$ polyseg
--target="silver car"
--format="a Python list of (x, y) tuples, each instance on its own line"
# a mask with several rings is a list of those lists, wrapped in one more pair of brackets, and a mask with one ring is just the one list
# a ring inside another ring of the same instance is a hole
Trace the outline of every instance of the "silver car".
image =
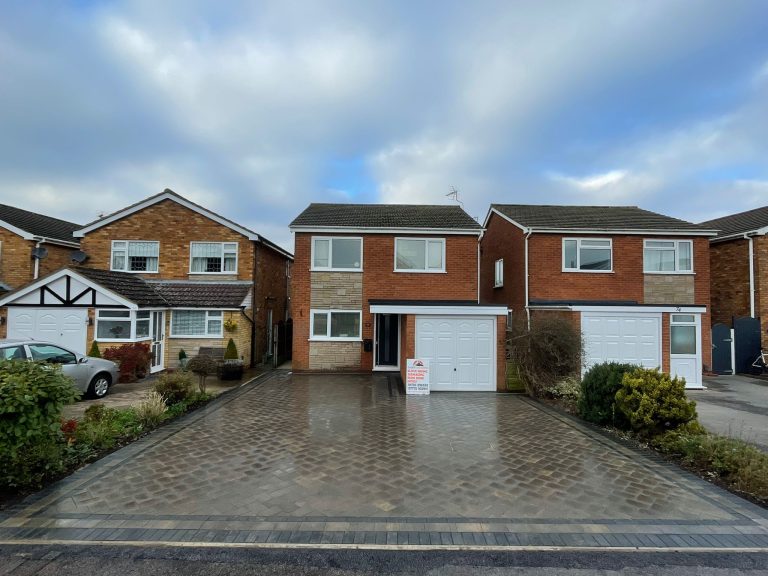
[(41, 361), (60, 365), (63, 373), (71, 378), (76, 388), (89, 397), (102, 398), (108, 393), (109, 387), (119, 379), (119, 368), (113, 361), (97, 358), (93, 358), (76, 353), (55, 344), (41, 341), (0, 339), (0, 359), (15, 360)]

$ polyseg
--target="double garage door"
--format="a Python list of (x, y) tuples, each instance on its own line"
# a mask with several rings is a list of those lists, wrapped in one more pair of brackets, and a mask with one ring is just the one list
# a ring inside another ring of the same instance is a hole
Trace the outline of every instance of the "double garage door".
[(36, 339), (58, 344), (77, 353), (85, 354), (87, 325), (88, 319), (87, 310), (83, 308), (54, 308), (8, 307), (8, 329), (7, 333), (9, 339)]
[(430, 389), (437, 391), (496, 391), (495, 317), (438, 316), (416, 316), (415, 337), (415, 354), (417, 358), (430, 360)]

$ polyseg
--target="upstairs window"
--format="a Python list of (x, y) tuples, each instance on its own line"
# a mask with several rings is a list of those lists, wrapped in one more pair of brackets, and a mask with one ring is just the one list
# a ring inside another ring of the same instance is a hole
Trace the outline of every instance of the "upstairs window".
[(503, 278), (504, 274), (503, 269), (503, 259), (499, 259), (495, 261), (494, 280), (494, 287), (503, 287)]
[(191, 265), (190, 272), (197, 274), (233, 274), (237, 273), (238, 244), (235, 242), (191, 242)]
[(159, 253), (159, 242), (155, 241), (112, 241), (111, 269), (117, 271), (154, 273), (158, 272)]
[(402, 272), (445, 272), (445, 239), (395, 238), (395, 271)]
[(692, 240), (645, 240), (644, 247), (644, 272), (649, 273), (689, 273), (693, 271), (692, 260)]
[(321, 271), (362, 271), (362, 238), (338, 237), (313, 237), (312, 242), (312, 270)]
[(612, 239), (595, 239), (563, 238), (563, 270), (573, 272), (612, 272)]

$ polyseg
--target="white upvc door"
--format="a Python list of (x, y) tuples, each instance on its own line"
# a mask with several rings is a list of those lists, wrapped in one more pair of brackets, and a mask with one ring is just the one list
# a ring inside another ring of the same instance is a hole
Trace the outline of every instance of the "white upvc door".
[(684, 378), (686, 382), (686, 388), (702, 388), (701, 333), (701, 314), (682, 314), (672, 313), (670, 317), (670, 371), (671, 375)]
[(164, 365), (165, 311), (153, 311), (151, 314), (151, 360), (150, 373), (158, 372), (164, 369)]

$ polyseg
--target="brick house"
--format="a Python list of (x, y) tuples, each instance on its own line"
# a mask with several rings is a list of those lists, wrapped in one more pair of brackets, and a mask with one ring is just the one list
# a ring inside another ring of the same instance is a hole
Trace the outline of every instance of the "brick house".
[(73, 232), (82, 226), (81, 225), (6, 205), (0, 204), (0, 293), (10, 291), (69, 263), (73, 252), (79, 248), (79, 241), (73, 237)]
[(709, 239), (715, 232), (705, 227), (633, 207), (543, 206), (492, 204), (486, 217), (481, 244), (480, 291), (482, 300), (508, 306), (511, 320), (533, 321), (540, 314), (565, 314), (581, 329), (585, 345), (585, 369), (595, 363), (612, 360), (662, 368), (666, 372), (685, 377), (687, 387), (702, 387), (702, 370), (711, 366), (710, 326)]
[(79, 264), (71, 264), (0, 299), (0, 306), (7, 306), (7, 337), (34, 337), (61, 344), (84, 354), (95, 339), (101, 348), (139, 341), (152, 345), (152, 372), (178, 367), (178, 352), (183, 349), (190, 358), (202, 347), (224, 347), (231, 337), (246, 365), (258, 364), (268, 359), (273, 324), (287, 319), (291, 254), (260, 235), (167, 190), (74, 230), (82, 255)]
[(733, 317), (748, 316), (761, 319), (761, 335), (768, 333), (768, 206), (704, 222), (700, 225), (718, 230), (718, 235), (710, 239), (712, 322), (731, 325)]
[(481, 305), (478, 292), (478, 238), (483, 228), (458, 206), (326, 204), (311, 204), (290, 224), (295, 236), (295, 259), (292, 282), (293, 332), (293, 371), (405, 371), (408, 357), (431, 360), (431, 390), (489, 390), (504, 389), (504, 327), (506, 307)]

